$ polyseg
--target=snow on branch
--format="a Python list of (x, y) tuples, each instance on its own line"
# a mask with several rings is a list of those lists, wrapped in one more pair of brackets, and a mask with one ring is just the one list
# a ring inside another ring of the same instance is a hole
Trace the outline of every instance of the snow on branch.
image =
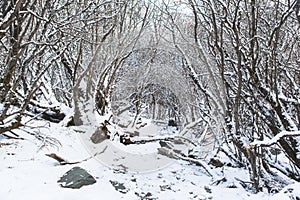
[(260, 146), (264, 147), (268, 147), (273, 145), (277, 143), (281, 138), (295, 136), (300, 136), (300, 132), (299, 130), (297, 131), (284, 131), (278, 134), (274, 137), (272, 139), (268, 139), (261, 141), (255, 141), (250, 144), (250, 147)]

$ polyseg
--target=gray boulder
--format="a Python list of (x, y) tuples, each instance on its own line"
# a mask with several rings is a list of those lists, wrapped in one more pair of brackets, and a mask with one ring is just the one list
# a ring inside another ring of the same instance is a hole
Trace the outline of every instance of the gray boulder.
[(66, 188), (78, 189), (86, 185), (91, 185), (95, 183), (96, 183), (96, 181), (94, 177), (90, 175), (87, 171), (79, 167), (74, 167), (63, 175), (57, 182), (60, 183), (60, 186)]

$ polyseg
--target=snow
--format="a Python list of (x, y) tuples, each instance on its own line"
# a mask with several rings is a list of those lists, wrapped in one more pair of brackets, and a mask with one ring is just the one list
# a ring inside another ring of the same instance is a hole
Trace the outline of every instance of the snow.
[(251, 143), (251, 146), (270, 146), (277, 143), (278, 141), (279, 140), (284, 137), (291, 136), (300, 136), (300, 131), (284, 131), (278, 134), (274, 137), (271, 139), (266, 139), (263, 141), (255, 141)]
[(10, 10), (1, 21), (0, 26), (0, 27), (5, 23), (8, 21), (9, 21), (9, 20), (13, 14), (14, 11), (12, 10)]
[[(147, 195), (154, 199), (172, 199), (176, 200), (193, 199), (207, 199), (222, 200), (227, 199), (238, 200), (245, 199), (249, 200), (260, 199), (266, 200), (273, 199), (279, 199), (283, 200), (292, 197), (300, 196), (300, 183), (294, 183), (288, 186), (278, 194), (272, 195), (263, 192), (256, 194), (250, 193), (244, 190), (238, 180), (249, 180), (248, 170), (228, 167), (214, 169), (210, 169), (220, 177), (224, 177), (228, 180), (217, 185), (215, 180), (205, 174), (202, 168), (183, 161), (179, 161), (173, 162), (161, 169), (143, 173), (137, 173), (132, 171), (124, 172), (115, 170), (105, 166), (96, 159), (92, 158), (78, 164), (70, 165), (59, 165), (57, 161), (44, 155), (52, 152), (70, 161), (81, 161), (91, 156), (81, 140), (79, 129), (78, 127), (71, 128), (63, 127), (59, 124), (48, 123), (43, 121), (31, 121), (29, 127), (40, 127), (38, 128), (24, 128), (27, 132), (41, 134), (40, 139), (31, 134), (27, 134), (21, 130), (14, 131), (22, 136), (25, 140), (16, 140), (0, 138), (0, 192), (1, 200), (31, 199), (56, 200), (108, 199), (116, 200), (119, 199), (141, 199)], [(72, 189), (62, 188), (57, 182), (62, 175), (76, 165), (88, 171), (98, 181), (94, 185), (86, 186), (79, 189)], [(116, 191), (110, 181), (116, 181), (120, 183), (124, 183), (127, 192), (123, 193)]]

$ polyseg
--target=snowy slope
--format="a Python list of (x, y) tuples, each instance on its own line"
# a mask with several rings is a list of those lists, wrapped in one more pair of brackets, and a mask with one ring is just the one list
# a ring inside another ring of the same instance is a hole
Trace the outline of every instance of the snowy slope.
[[(55, 199), (59, 200), (106, 199), (181, 199), (214, 199), (219, 200), (229, 199), (233, 200), (250, 199), (296, 199), (296, 195), (300, 196), (300, 183), (291, 185), (278, 194), (272, 196), (266, 193), (253, 194), (245, 191), (236, 179), (248, 180), (248, 170), (227, 167), (224, 169), (215, 169), (215, 173), (221, 177), (226, 177), (227, 181), (218, 184), (204, 173), (200, 167), (191, 165), (182, 161), (178, 161), (163, 169), (147, 173), (119, 172), (104, 166), (96, 160), (92, 158), (78, 164), (60, 166), (57, 161), (46, 156), (47, 153), (55, 153), (70, 161), (80, 161), (90, 156), (78, 136), (78, 133), (71, 128), (62, 127), (58, 124), (51, 124), (41, 121), (33, 122), (32, 126), (45, 126), (42, 128), (26, 128), (26, 131), (33, 133), (39, 133), (43, 138), (38, 139), (32, 135), (26, 134), (19, 130), (16, 132), (25, 137), (25, 140), (0, 139), (0, 194), (1, 200), (28, 200), (37, 199), (50, 200)], [(57, 181), (62, 175), (75, 166), (79, 166), (83, 168), (96, 178), (97, 182), (93, 185), (89, 186), (85, 186), (80, 189), (69, 189), (60, 187)], [(124, 184), (126, 190), (122, 192), (116, 191), (111, 182), (115, 181)]]

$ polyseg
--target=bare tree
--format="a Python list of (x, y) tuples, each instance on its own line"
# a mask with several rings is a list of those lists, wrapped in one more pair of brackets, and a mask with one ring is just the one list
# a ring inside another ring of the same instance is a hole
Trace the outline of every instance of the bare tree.
[(111, 10), (109, 13), (112, 17), (100, 39), (92, 58), (89, 63), (88, 66), (79, 77), (75, 85), (74, 95), (75, 105), (75, 116), (80, 116), (77, 120), (77, 124), (85, 124), (88, 120), (80, 117), (83, 116), (90, 117), (81, 112), (91, 109), (91, 113), (96, 107), (100, 116), (110, 111), (110, 105), (109, 94), (116, 76), (116, 74), (124, 61), (134, 50), (139, 39), (144, 30), (147, 25), (147, 20), (149, 17), (149, 9), (151, 8), (142, 2), (133, 1), (123, 2), (119, 1), (108, 5)]
[[(63, 104), (69, 107), (73, 107), (73, 86), (80, 77), (80, 73), (86, 68), (89, 59), (104, 36), (112, 33), (111, 31), (117, 22), (115, 18), (120, 14), (118, 9), (111, 13), (114, 8), (108, 9), (111, 5), (104, 1), (62, 1), (52, 0), (36, 1), (1, 1), (0, 32), (1, 47), (0, 64), (1, 73), (0, 80), (0, 101), (2, 105), (0, 115), (1, 127), (0, 134), (25, 125), (21, 118), (28, 115), (35, 118), (42, 117), (52, 121), (58, 122), (64, 118)], [(113, 5), (121, 7), (122, 2), (114, 2)]]
[(299, 45), (296, 19), (292, 14), (297, 5), (297, 1), (280, 1), (268, 2), (256, 0), (248, 1), (188, 1), (194, 16), (194, 33), (195, 43), (201, 43), (205, 49), (199, 55), (208, 52), (205, 56), (214, 62), (208, 62), (208, 66), (216, 65), (218, 69), (212, 70), (220, 76), (225, 89), (226, 99), (226, 117), (227, 125), (226, 138), (234, 143), (235, 155), (242, 162), (245, 156), (251, 167), (251, 178), (255, 191), (259, 191), (264, 184), (271, 188), (270, 183), (262, 179), (268, 174), (274, 174), (271, 168), (276, 168), (292, 179), (299, 180), (299, 174), (292, 169), (299, 169), (298, 146), (298, 141), (292, 137), (279, 139), (278, 144), (291, 164), (289, 169), (282, 170), (282, 163), (271, 164), (275, 159), (268, 148), (254, 147), (250, 149), (250, 142), (267, 138), (271, 138), (283, 131), (293, 131), (298, 130), (299, 118), (299, 72), (297, 68), (299, 57), (297, 50)]

